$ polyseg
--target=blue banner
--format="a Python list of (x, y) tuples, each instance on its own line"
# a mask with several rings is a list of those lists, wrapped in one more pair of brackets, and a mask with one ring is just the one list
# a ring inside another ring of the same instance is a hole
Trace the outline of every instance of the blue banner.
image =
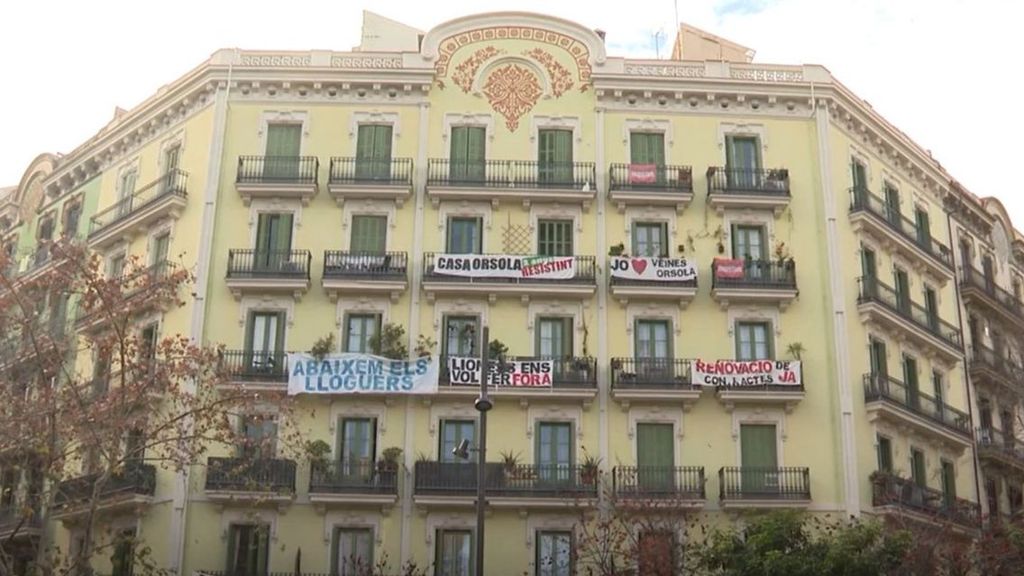
[(288, 395), (311, 394), (334, 395), (371, 394), (434, 394), (438, 389), (439, 362), (436, 357), (411, 360), (396, 360), (365, 354), (349, 353), (328, 355), (320, 359), (304, 353), (288, 354)]

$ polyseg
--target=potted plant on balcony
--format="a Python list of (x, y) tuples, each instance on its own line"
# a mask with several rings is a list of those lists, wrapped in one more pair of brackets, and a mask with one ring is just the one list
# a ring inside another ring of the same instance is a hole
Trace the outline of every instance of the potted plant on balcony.
[(321, 471), (326, 469), (328, 462), (328, 456), (331, 451), (331, 446), (323, 440), (317, 439), (318, 440), (306, 441), (305, 448), (306, 455), (310, 463), (311, 470), (316, 471)]
[(402, 326), (392, 323), (387, 323), (381, 327), (380, 331), (370, 338), (369, 345), (373, 354), (394, 360), (402, 360), (406, 359), (408, 354), (405, 342), (405, 331)]
[(396, 447), (388, 447), (381, 452), (381, 460), (378, 461), (376, 466), (379, 474), (397, 472), (399, 465), (399, 459), (402, 453), (402, 448)]
[(788, 176), (788, 169), (771, 169), (768, 171), (767, 178), (768, 184), (770, 188), (778, 190), (784, 190)]
[(315, 341), (309, 352), (317, 361), (321, 361), (329, 354), (334, 351), (335, 345), (335, 340), (334, 333), (332, 332), (326, 336), (322, 337)]
[(508, 352), (508, 347), (500, 339), (492, 339), (488, 346), (489, 352), (489, 356), (491, 360), (496, 360), (505, 356)]
[(609, 249), (609, 256), (616, 257), (624, 255), (624, 243), (620, 242), (619, 244), (610, 246)]
[(509, 450), (500, 452), (503, 468), (506, 478), (516, 478), (519, 472), (518, 467), (519, 465), (520, 453)]
[(417, 343), (414, 351), (419, 358), (428, 357), (432, 356), (434, 347), (436, 346), (436, 342), (432, 337), (421, 334), (417, 337)]
[(599, 468), (601, 459), (590, 455), (584, 447), (583, 452), (583, 458), (580, 465), (580, 479), (582, 484), (587, 485), (592, 485), (596, 484), (599, 473)]

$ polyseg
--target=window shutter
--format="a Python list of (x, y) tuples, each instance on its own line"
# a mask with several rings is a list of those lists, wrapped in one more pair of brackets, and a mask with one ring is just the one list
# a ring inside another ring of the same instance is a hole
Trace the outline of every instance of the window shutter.
[(301, 132), (302, 128), (301, 124), (285, 123), (278, 124), (269, 124), (267, 130), (267, 137), (266, 156), (277, 157), (298, 157), (300, 153), (301, 143)]

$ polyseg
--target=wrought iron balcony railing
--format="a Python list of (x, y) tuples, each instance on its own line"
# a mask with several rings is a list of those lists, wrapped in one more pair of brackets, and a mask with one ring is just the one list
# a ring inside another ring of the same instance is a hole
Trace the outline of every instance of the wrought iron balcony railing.
[(93, 216), (90, 220), (89, 234), (93, 235), (107, 227), (125, 219), (157, 201), (171, 196), (175, 196), (183, 198), (187, 197), (187, 189), (188, 173), (181, 170), (171, 170), (156, 180), (146, 185), (132, 194), (119, 200), (114, 204)]
[(609, 173), (610, 177), (610, 190), (641, 191), (654, 191), (679, 194), (688, 194), (693, 192), (692, 168), (688, 166), (655, 164), (635, 164), (615, 163), (610, 165)]
[(975, 429), (975, 436), (979, 453), (983, 453), (987, 451), (993, 451), (1017, 461), (1024, 467), (1024, 441), (1020, 440), (1014, 433), (1007, 433), (997, 428), (991, 427), (983, 427)]
[(961, 337), (960, 330), (955, 326), (941, 319), (937, 310), (930, 310), (911, 301), (909, 294), (901, 294), (891, 287), (872, 277), (858, 277), (859, 291), (858, 303), (877, 303), (894, 313), (939, 338), (955, 348), (960, 349), (961, 343)]
[(576, 270), (575, 275), (572, 279), (526, 278), (500, 278), (484, 276), (474, 277), (454, 275), (439, 274), (435, 268), (436, 253), (425, 253), (425, 267), (424, 276), (433, 282), (472, 283), (550, 284), (563, 284), (567, 283), (582, 284), (590, 284), (595, 282), (596, 265), (594, 256), (574, 256)]
[(412, 185), (413, 163), (413, 158), (382, 158), (332, 157), (330, 161), (329, 184), (392, 185)]
[(875, 472), (871, 475), (873, 506), (896, 506), (928, 515), (941, 520), (947, 520), (966, 526), (980, 526), (980, 508), (978, 504), (926, 486), (920, 486), (910, 479), (901, 478), (885, 472)]
[(205, 486), (207, 491), (228, 491), (274, 493), (295, 493), (296, 464), (294, 461), (285, 459), (266, 459), (209, 457)]
[(613, 389), (688, 389), (692, 387), (690, 372), (690, 360), (667, 358), (612, 358), (611, 363), (611, 384)]
[(865, 403), (879, 401), (893, 404), (937, 423), (961, 435), (970, 437), (970, 417), (966, 413), (914, 388), (908, 387), (904, 383), (886, 375), (872, 374), (868, 373), (863, 376), (865, 392)]
[(952, 269), (953, 265), (952, 255), (949, 248), (931, 236), (929, 230), (919, 227), (917, 223), (903, 216), (897, 207), (889, 205), (881, 198), (873, 194), (865, 188), (850, 188), (851, 199), (850, 214), (862, 212), (870, 215), (907, 240), (916, 245), (931, 257), (946, 267)]
[(970, 267), (962, 268), (963, 277), (960, 284), (965, 288), (975, 288), (981, 291), (997, 302), (1001, 309), (1016, 317), (1024, 320), (1024, 303), (1014, 294), (998, 286), (993, 278), (986, 276), (983, 272)]
[(795, 262), (791, 260), (779, 261), (757, 260), (743, 260), (743, 271), (742, 276), (733, 277), (719, 276), (719, 261), (712, 261), (712, 289), (724, 289), (743, 288), (765, 290), (778, 289), (791, 290), (796, 288)]
[(336, 462), (322, 463), (314, 462), (311, 467), (311, 473), (309, 489), (310, 494), (364, 494), (397, 495), (398, 463), (368, 460), (364, 462)]
[[(554, 498), (577, 497), (596, 497), (599, 477), (598, 469), (586, 466), (565, 464), (507, 466), (501, 463), (485, 463), (486, 493), (491, 496), (524, 497), (550, 497)], [(415, 466), (415, 495), (470, 495), (475, 493), (477, 485), (477, 464), (472, 462), (417, 462)]]
[(596, 190), (596, 174), (594, 162), (548, 162), (509, 160), (490, 160), (467, 162), (445, 159), (433, 158), (428, 160), (427, 186), (457, 186), (503, 188), (567, 188)]
[[(563, 357), (559, 358), (549, 357), (506, 356), (505, 361), (549, 361), (553, 363), (552, 370), (552, 389), (596, 389), (596, 359), (589, 357)], [(464, 385), (451, 383), (448, 356), (440, 356), (441, 367), (439, 381), (440, 386), (456, 388), (478, 388), (479, 384)], [(491, 361), (495, 366), (500, 366), (500, 360), (491, 357)], [(516, 389), (535, 389), (541, 390), (545, 388), (524, 386)]]
[(366, 280), (385, 280), (404, 279), (407, 275), (407, 252), (372, 253), (340, 251), (325, 251), (323, 277), (330, 278)]
[(285, 384), (288, 379), (287, 352), (281, 351), (225, 350), (219, 353), (219, 366), (221, 373), (233, 380), (252, 381)]
[(124, 469), (109, 476), (101, 485), (97, 486), (101, 481), (102, 475), (98, 473), (81, 476), (61, 482), (55, 498), (55, 505), (61, 507), (71, 506), (90, 501), (97, 487), (99, 500), (103, 501), (120, 498), (131, 495), (153, 496), (155, 490), (156, 480), (156, 469), (152, 464), (130, 463)]
[(781, 467), (775, 468), (753, 467), (724, 467), (719, 470), (720, 500), (810, 500), (810, 492), (809, 469), (804, 467)]
[(719, 194), (731, 194), (781, 196), (790, 196), (789, 170), (783, 168), (773, 169), (726, 167), (711, 166), (707, 169), (708, 195)]
[(307, 250), (277, 251), (268, 251), (245, 249), (231, 249), (229, 253), (227, 272), (227, 278), (241, 279), (246, 278), (261, 279), (265, 278), (310, 279), (311, 253)]
[(304, 156), (241, 156), (238, 160), (236, 183), (243, 184), (290, 184), (313, 185), (318, 184), (319, 162), (318, 157)]
[(972, 369), (982, 368), (994, 371), (1009, 380), (1011, 384), (1017, 384), (1024, 385), (1024, 368), (1006, 355), (995, 351), (980, 344), (974, 343), (970, 349), (970, 355), (969, 362)]
[(679, 467), (657, 466), (615, 466), (612, 471), (613, 490), (618, 497), (700, 499), (705, 499), (705, 473), (703, 467), (689, 466)]

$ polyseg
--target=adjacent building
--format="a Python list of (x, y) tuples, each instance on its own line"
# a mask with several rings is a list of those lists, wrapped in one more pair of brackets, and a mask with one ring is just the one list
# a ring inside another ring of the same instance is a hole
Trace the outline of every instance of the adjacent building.
[[(425, 32), (367, 13), (363, 45), (349, 52), (220, 51), (64, 156), (41, 155), (12, 190), (0, 190), (0, 235), (19, 256), (17, 274), (30, 274), (48, 262), (40, 243), (62, 233), (80, 236), (116, 276), (129, 255), (160, 267), (171, 260), (196, 272), (196, 296), (182, 308), (142, 319), (138, 329), (151, 338), (175, 333), (227, 349), (223, 357), (236, 382), (272, 395), (286, 393), (288, 351), (303, 351), (333, 333), (339, 352), (367, 352), (386, 325), (401, 325), (409, 353), (424, 345), (443, 359), (439, 391), (430, 395), (379, 394), (296, 397), (298, 424), (331, 446), (330, 465), (317, 470), (282, 446), (247, 455), (221, 448), (182, 477), (157, 467), (133, 489), (131, 506), (112, 506), (105, 522), (146, 542), (159, 566), (190, 572), (266, 573), (293, 570), (300, 548), (303, 571), (344, 573), (350, 556), (414, 561), (438, 574), (467, 574), (472, 561), (475, 479), (452, 453), (460, 441), (477, 437), (476, 390), (453, 379), (447, 358), (481, 356), (485, 326), (514, 359), (552, 361), (551, 386), (496, 388), (488, 452), (495, 465), (486, 558), (511, 573), (567, 574), (577, 505), (596, 504), (602, 484), (621, 497), (676, 497), (708, 515), (788, 506), (820, 513), (942, 515), (969, 529), (985, 514), (1019, 512), (1024, 450), (1017, 444), (1023, 361), (1015, 335), (1024, 329), (1024, 241), (997, 200), (968, 193), (933, 158), (820, 66), (752, 64), (753, 50), (683, 25), (671, 60), (638, 60), (607, 54), (603, 34), (570, 21), (527, 13), (484, 13), (443, 23)], [(563, 260), (562, 273), (498, 277), (479, 269), (452, 275), (448, 257), (469, 254)], [(220, 464), (242, 456), (258, 458), (259, 489), (218, 473)], [(274, 435), (282, 422), (269, 410), (240, 420), (248, 435)], [(75, 542), (75, 522), (72, 517), (51, 527), (68, 547)], [(401, 448), (399, 472), (376, 466), (388, 448)], [(96, 570), (110, 570), (112, 559), (97, 558)]]

